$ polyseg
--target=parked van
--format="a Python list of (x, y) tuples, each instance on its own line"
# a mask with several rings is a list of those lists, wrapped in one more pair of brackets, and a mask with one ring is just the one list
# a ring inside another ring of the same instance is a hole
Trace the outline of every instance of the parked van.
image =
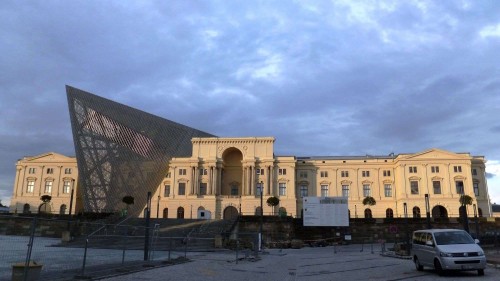
[(486, 267), (486, 258), (482, 249), (478, 244), (478, 240), (472, 238), (466, 231), (455, 229), (430, 229), (426, 230), (421, 230), (413, 232), (412, 243), (412, 256), (417, 270), (421, 271), (425, 267), (430, 267), (435, 269), (441, 276), (445, 270), (477, 270), (479, 275), (484, 275), (484, 270)]

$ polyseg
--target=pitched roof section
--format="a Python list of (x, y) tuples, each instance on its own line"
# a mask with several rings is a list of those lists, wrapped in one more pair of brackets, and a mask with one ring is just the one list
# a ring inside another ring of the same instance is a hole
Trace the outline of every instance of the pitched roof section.
[(139, 215), (146, 203), (147, 193), (155, 191), (165, 174), (169, 160), (174, 157), (190, 157), (192, 153), (191, 138), (196, 137), (215, 137), (210, 134), (130, 107), (66, 85), (71, 123), (80, 178), (80, 185), (83, 191), (85, 212), (115, 212), (117, 207), (124, 205), (121, 201), (124, 196), (133, 196), (136, 204), (130, 209), (131, 215)]

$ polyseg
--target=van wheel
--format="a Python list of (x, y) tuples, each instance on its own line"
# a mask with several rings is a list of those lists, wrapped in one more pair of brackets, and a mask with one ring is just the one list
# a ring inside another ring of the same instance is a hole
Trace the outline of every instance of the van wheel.
[(484, 276), (484, 269), (479, 269), (478, 272), (479, 277), (480, 276)]
[(423, 267), (420, 263), (416, 255), (414, 258), (414, 260), (415, 266), (418, 271), (422, 271), (423, 269)]
[(444, 270), (443, 270), (441, 265), (439, 261), (440, 260), (435, 259), (434, 262), (434, 266), (435, 270), (438, 274), (439, 276), (443, 276), (444, 274)]

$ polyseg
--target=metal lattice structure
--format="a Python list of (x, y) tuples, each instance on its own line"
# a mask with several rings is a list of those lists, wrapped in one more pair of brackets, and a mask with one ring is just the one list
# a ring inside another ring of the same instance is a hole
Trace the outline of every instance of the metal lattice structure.
[(79, 188), (83, 201), (84, 212), (114, 212), (124, 207), (121, 199), (125, 196), (134, 196), (135, 202), (128, 211), (130, 215), (139, 216), (147, 202), (147, 192), (154, 193), (165, 176), (169, 160), (173, 157), (190, 157), (192, 153), (192, 147), (191, 138), (196, 137), (215, 137), (212, 135), (153, 115), (66, 85), (67, 95), (72, 129), (79, 174)]

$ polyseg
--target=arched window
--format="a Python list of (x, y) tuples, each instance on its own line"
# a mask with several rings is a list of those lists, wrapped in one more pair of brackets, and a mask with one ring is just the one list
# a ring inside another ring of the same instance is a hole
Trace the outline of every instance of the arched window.
[(164, 208), (163, 211), (163, 218), (168, 218), (168, 208)]
[(413, 218), (420, 218), (421, 216), (420, 208), (416, 206), (414, 207), (413, 208)]
[(365, 208), (364, 214), (366, 219), (371, 219), (372, 217), (372, 213), (371, 209), (367, 208), (366, 210)]
[(23, 209), (23, 213), (26, 214), (30, 213), (30, 205), (28, 204), (24, 204)]
[(260, 216), (262, 213), (262, 209), (259, 205), (259, 207), (257, 207), (256, 206), (255, 213), (256, 216)]
[(394, 217), (393, 212), (394, 211), (390, 208), (386, 209), (386, 218), (392, 218)]
[(184, 217), (184, 208), (182, 207), (178, 207), (177, 212), (177, 218), (179, 219), (183, 219)]
[(67, 208), (65, 204), (64, 204), (60, 206), (60, 209), (59, 213), (60, 215), (64, 215), (66, 212), (66, 208)]

